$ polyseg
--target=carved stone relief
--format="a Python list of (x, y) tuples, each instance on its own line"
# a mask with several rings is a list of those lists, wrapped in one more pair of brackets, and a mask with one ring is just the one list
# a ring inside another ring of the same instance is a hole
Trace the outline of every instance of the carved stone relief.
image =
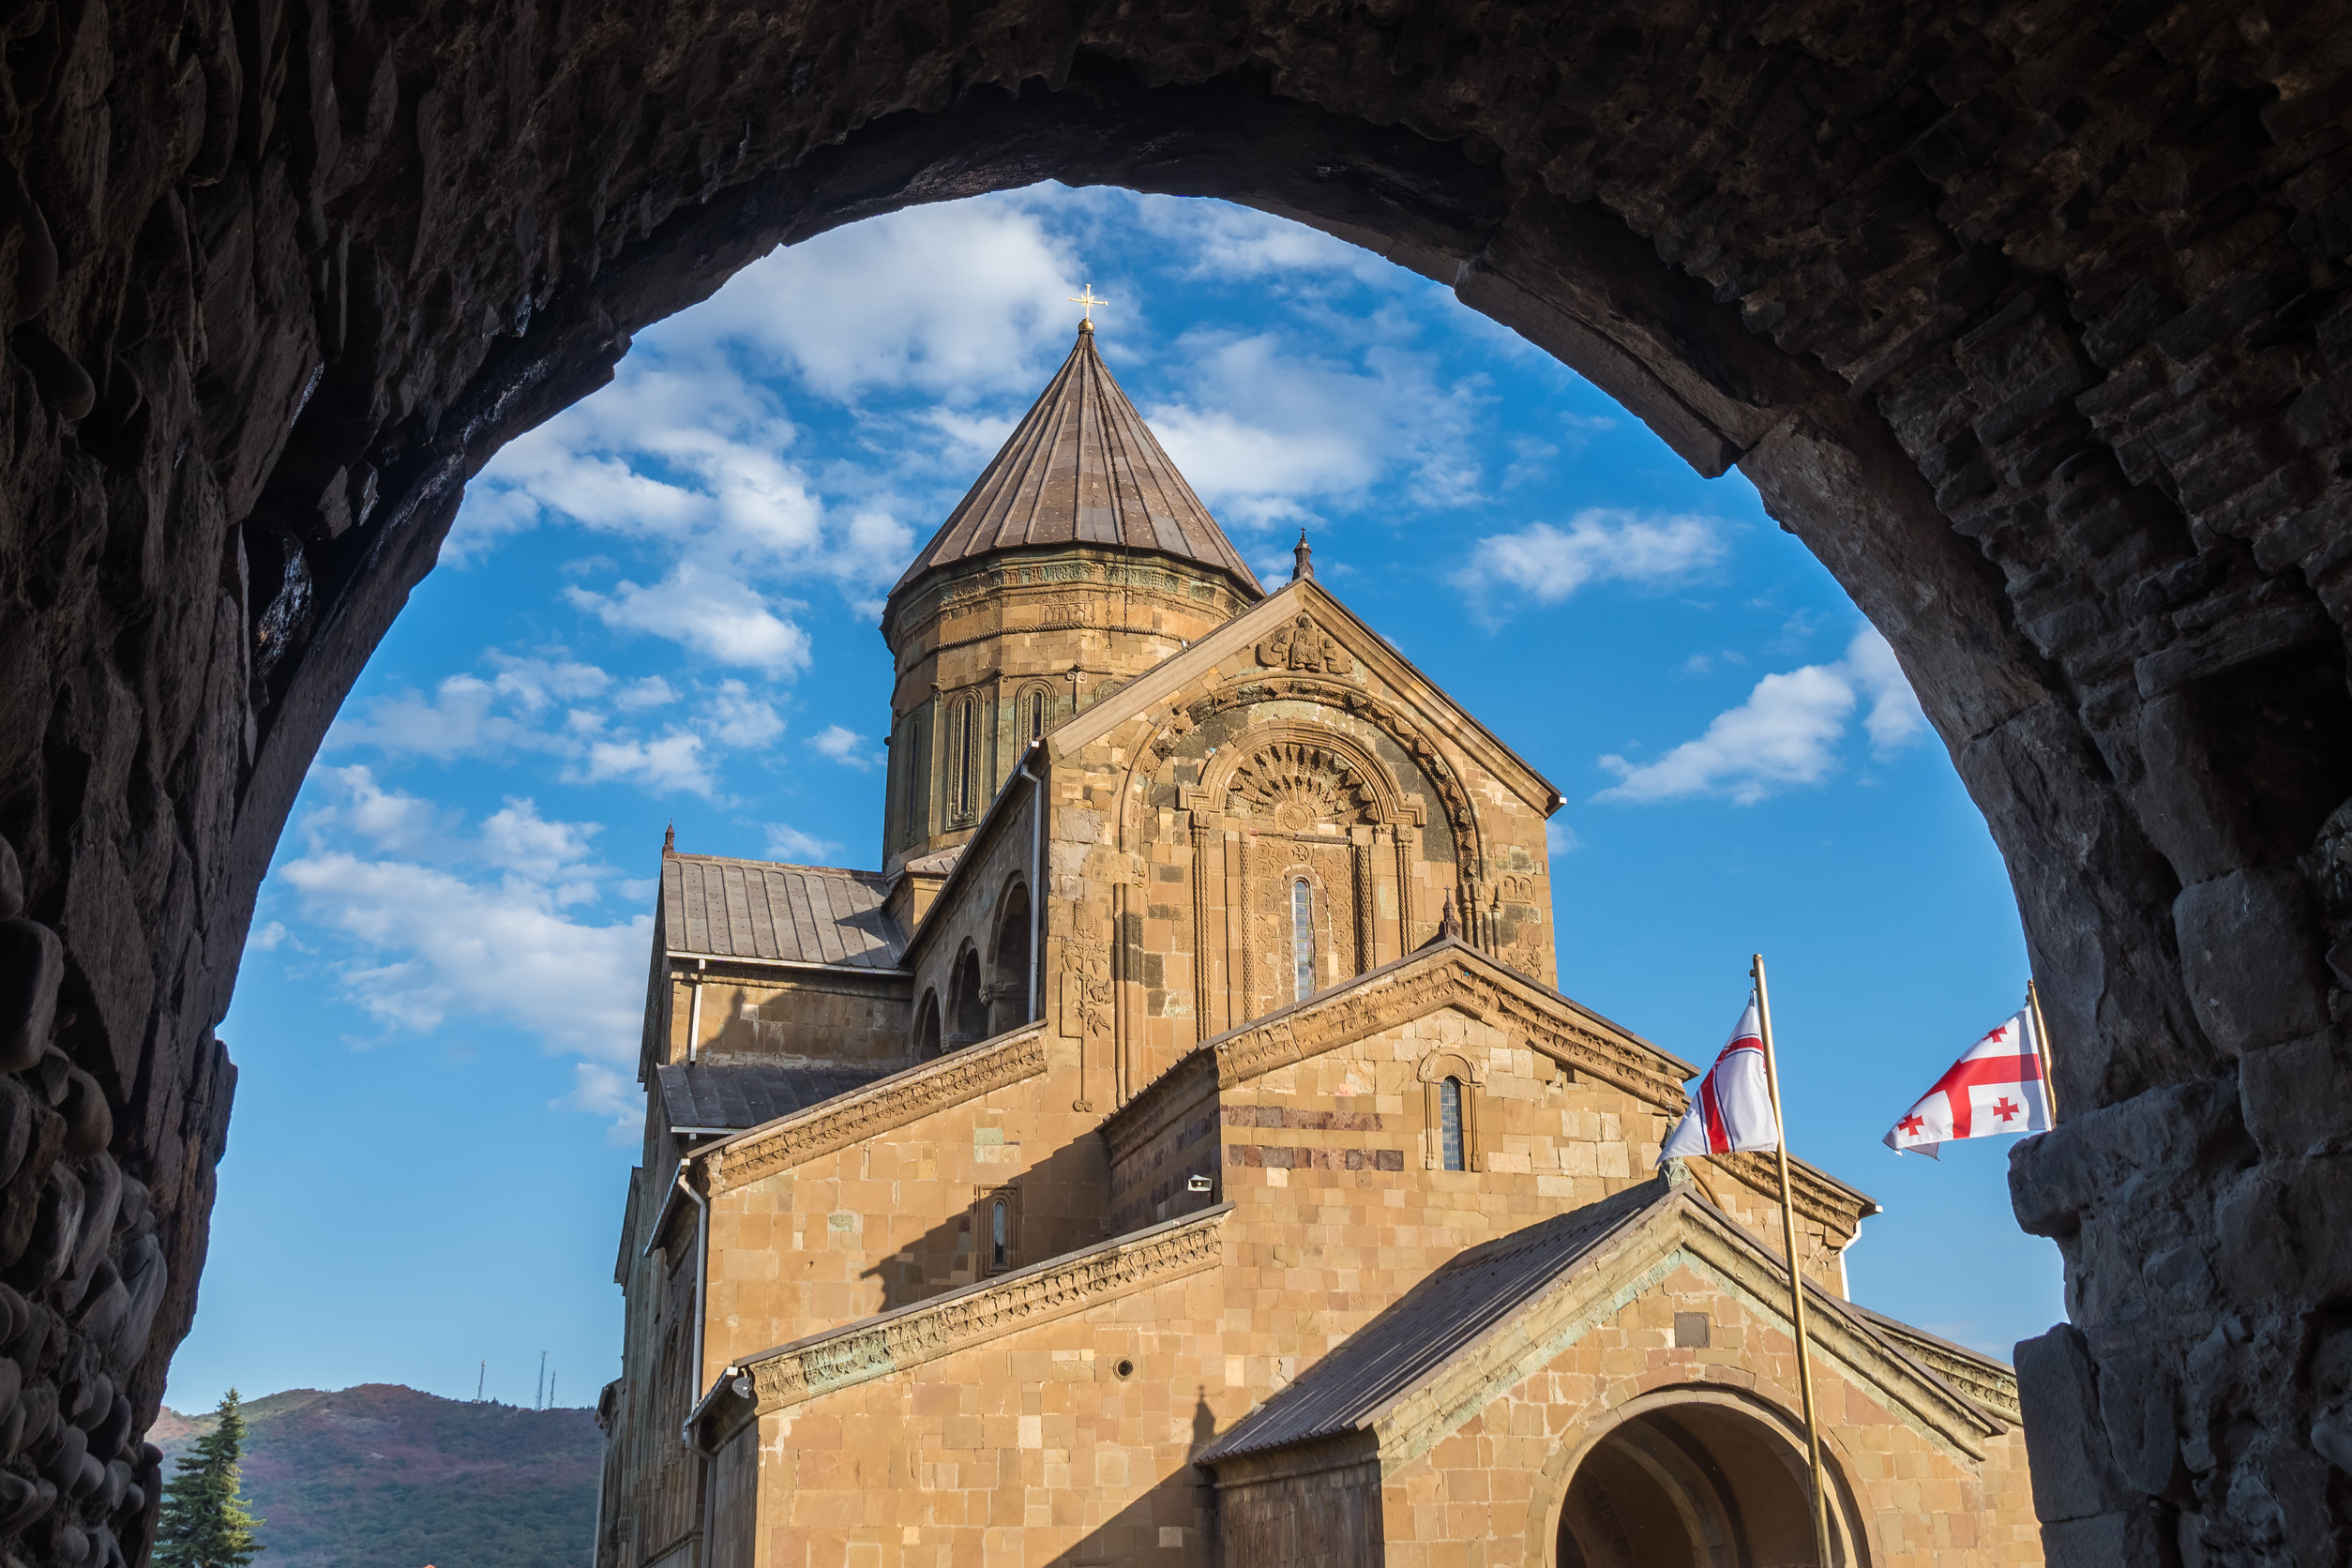
[(1317, 626), (1309, 612), (1302, 609), (1289, 623), (1256, 645), (1256, 656), (1261, 667), (1343, 676), (1355, 673), (1355, 663), (1335, 639)]

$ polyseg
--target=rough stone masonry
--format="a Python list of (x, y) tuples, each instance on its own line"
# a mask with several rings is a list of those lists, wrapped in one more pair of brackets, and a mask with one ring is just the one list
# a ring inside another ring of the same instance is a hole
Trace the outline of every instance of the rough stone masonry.
[(2040, 1510), (2055, 1562), (2339, 1563), (2352, 1540), (2352, 708), (2345, 686), (2352, 467), (2352, 5), (2212, 4), (1491, 4), (851, 0), (8, 0), (0, 17), (0, 1543), (26, 1563), (139, 1558), (156, 1499), (143, 1429), (192, 1308), (233, 1074), (217, 1041), (258, 880), (324, 726), (445, 534), (466, 479), (507, 439), (601, 384), (637, 327), (697, 300), (768, 247), (892, 207), (1050, 178), (1232, 198), (1310, 222), (1440, 279), (1609, 389), (1704, 474), (1739, 464), (1890, 639), (2008, 859), (2061, 1056), (2061, 1127), (2020, 1151), (2012, 1180), (2020, 1222), (2064, 1248), (2073, 1322), (2020, 1350)]

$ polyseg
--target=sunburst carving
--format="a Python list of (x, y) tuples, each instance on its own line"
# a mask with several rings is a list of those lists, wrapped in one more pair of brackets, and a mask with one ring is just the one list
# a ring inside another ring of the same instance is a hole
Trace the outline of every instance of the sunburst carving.
[(1236, 815), (1255, 817), (1284, 833), (1305, 833), (1321, 823), (1351, 824), (1378, 820), (1371, 787), (1354, 762), (1334, 748), (1306, 743), (1283, 742), (1257, 752), (1236, 771), (1231, 783), (1229, 809)]

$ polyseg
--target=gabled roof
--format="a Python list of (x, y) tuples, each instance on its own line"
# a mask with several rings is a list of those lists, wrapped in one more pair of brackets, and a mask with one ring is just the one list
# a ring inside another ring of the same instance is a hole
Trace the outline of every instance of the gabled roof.
[(1056, 760), (1072, 756), (1133, 718), (1168, 701), (1239, 649), (1262, 641), (1303, 609), (1315, 615), (1319, 627), (1337, 634), (1354, 657), (1387, 668), (1386, 681), (1403, 701), (1419, 710), (1432, 730), (1474, 756), (1482, 765), (1550, 813), (1565, 800), (1560, 790), (1316, 579), (1294, 579), (1183, 651), (1165, 659), (1048, 733), (1047, 740)]
[(716, 957), (886, 972), (898, 969), (907, 940), (882, 908), (888, 885), (881, 873), (723, 857), (667, 853), (662, 862), (662, 926), (667, 953), (672, 956)]
[(1201, 1463), (1368, 1427), (1391, 1404), (1520, 1309), (1617, 1229), (1646, 1218), (1670, 1199), (1663, 1181), (1631, 1188), (1467, 1252), (1444, 1265), (1244, 1419), (1199, 1457)]
[(863, 1088), (897, 1069), (897, 1063), (867, 1069), (790, 1066), (774, 1063), (694, 1063), (665, 1065), (656, 1069), (663, 1113), (672, 1130), (744, 1130), (814, 1107)]
[(934, 568), (999, 551), (1028, 547), (1091, 544), (1147, 550), (1195, 562), (1224, 572), (1254, 597), (1262, 591), (1256, 579), (1102, 363), (1091, 326), (1084, 326), (1061, 369), (960, 503), (891, 591), (894, 596)]
[[(1432, 1274), (1201, 1452), (1201, 1464), (1352, 1434), (1375, 1435), (1390, 1462), (1422, 1452), (1489, 1401), (1479, 1391), (1505, 1388), (1542, 1367), (1592, 1323), (1592, 1310), (1639, 1279), (1656, 1280), (1667, 1257), (1698, 1266), (1771, 1315), (1785, 1312), (1786, 1263), (1689, 1185), (1670, 1186), (1663, 1177), (1465, 1252)], [(1831, 1356), (1957, 1447), (1980, 1456), (1982, 1440), (2002, 1429), (1998, 1418), (1834, 1295), (1807, 1280), (1812, 1335)]]

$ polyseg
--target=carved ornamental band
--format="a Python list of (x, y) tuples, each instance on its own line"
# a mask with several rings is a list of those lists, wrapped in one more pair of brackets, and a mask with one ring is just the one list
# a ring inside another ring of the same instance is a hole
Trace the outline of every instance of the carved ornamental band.
[(1222, 1259), (1221, 1227), (1230, 1208), (1226, 1206), (1078, 1255), (972, 1287), (870, 1322), (770, 1352), (742, 1367), (752, 1378), (758, 1412), (764, 1414), (830, 1391), (909, 1369), (1018, 1329), (1052, 1321), (1137, 1290), (1214, 1267)]
[(1044, 1073), (1048, 1063), (1042, 1024), (1033, 1024), (1003, 1039), (960, 1050), (813, 1109), (772, 1123), (716, 1146), (701, 1158), (710, 1195), (714, 1197), (882, 1134), (929, 1113)]

